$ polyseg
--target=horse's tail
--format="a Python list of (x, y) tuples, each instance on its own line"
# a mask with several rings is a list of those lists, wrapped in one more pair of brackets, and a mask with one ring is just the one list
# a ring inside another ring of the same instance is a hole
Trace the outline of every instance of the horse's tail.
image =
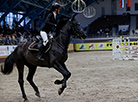
[(13, 55), (13, 53), (11, 53), (5, 60), (4, 65), (4, 69), (2, 65), (1, 67), (1, 71), (3, 74), (7, 74), (7, 75), (11, 73), (13, 69), (13, 66), (15, 62)]

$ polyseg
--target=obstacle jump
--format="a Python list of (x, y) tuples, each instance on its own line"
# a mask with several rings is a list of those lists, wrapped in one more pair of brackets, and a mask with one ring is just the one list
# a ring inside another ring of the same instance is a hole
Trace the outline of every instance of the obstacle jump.
[(119, 38), (113, 39), (113, 60), (138, 60), (138, 38), (136, 42), (135, 40), (135, 43), (132, 43), (132, 40), (131, 42), (129, 37), (125, 38), (121, 37)]

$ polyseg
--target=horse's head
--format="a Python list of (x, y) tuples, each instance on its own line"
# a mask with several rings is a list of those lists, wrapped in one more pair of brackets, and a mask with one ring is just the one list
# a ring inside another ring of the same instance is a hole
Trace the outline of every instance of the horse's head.
[(79, 23), (77, 23), (79, 22), (74, 19), (75, 15), (69, 20), (70, 24), (70, 28), (72, 35), (74, 35), (81, 39), (85, 39), (86, 38), (86, 34), (85, 34), (83, 29), (81, 28)]

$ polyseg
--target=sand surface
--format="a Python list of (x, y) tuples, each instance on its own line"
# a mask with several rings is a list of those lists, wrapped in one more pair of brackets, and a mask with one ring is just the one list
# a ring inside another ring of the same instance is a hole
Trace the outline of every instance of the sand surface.
[[(36, 97), (35, 94), (34, 90), (32, 88), (26, 80), (27, 75), (28, 71), (27, 67), (25, 67), (24, 78), (24, 85), (27, 96), (29, 100), (28, 102), (138, 102), (138, 61), (118, 61), (120, 60), (113, 61), (112, 58), (112, 52), (110, 51), (94, 51), (90, 52), (77, 52), (69, 53), (69, 57), (67, 62), (65, 63), (72, 74), (71, 78), (69, 79), (67, 83), (67, 87), (61, 96), (59, 96), (57, 91), (62, 86), (58, 85), (55, 85), (54, 82), (57, 79), (62, 79), (62, 75), (52, 68), (51, 69), (39, 67), (38, 68), (34, 77), (34, 80), (40, 91), (41, 97), (41, 98)], [(0, 102), (23, 102), (23, 100), (18, 82), (18, 75), (17, 70), (15, 67), (13, 71), (10, 75), (4, 75), (0, 72)]]

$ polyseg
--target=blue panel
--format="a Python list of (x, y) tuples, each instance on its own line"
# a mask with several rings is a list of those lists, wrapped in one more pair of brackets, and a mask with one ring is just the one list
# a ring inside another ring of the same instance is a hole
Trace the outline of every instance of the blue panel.
[(8, 0), (3, 0), (2, 2), (1, 0), (0, 7), (1, 10), (1, 7), (4, 7), (2, 6), (6, 4)]
[[(87, 7), (93, 3), (95, 2), (99, 3), (98, 2), (97, 0), (84, 0), (86, 4), (86, 8)], [(71, 9), (70, 12), (66, 15), (74, 13)], [(76, 13), (76, 15), (78, 14), (80, 13)]]
[(37, 25), (37, 29), (38, 31), (40, 27), (44, 24), (45, 20), (45, 18), (41, 21), (43, 22), (38, 21), (40, 22), (38, 26)]
[[(1, 16), (0, 21), (0, 22), (8, 15), (6, 14), (10, 14), (8, 13), (17, 6), (22, 0), (18, 1), (17, 1), (12, 4), (8, 10), (7, 8), (7, 11)], [(14, 1), (15, 0), (13, 0), (13, 1)]]
[(60, 10), (60, 15), (58, 15), (58, 19), (62, 14), (64, 14), (65, 11), (71, 7), (72, 3), (69, 3), (65, 8), (65, 10), (64, 8), (61, 12)]
[(33, 7), (29, 9), (27, 13), (26, 11), (26, 15), (25, 13), (23, 16), (19, 21), (17, 25), (21, 25), (20, 24), (24, 19), (25, 21), (25, 17), (29, 16), (27, 15), (36, 7)]
[(87, 0), (86, 5), (87, 7), (96, 1), (99, 2), (97, 0), (93, 0), (91, 1)]
[(98, 4), (100, 3), (96, 0), (93, 0)]
[(37, 10), (37, 14), (35, 14), (31, 20), (25, 25), (24, 30), (28, 29), (27, 28), (37, 17), (39, 15), (46, 10), (45, 9), (46, 8), (54, 2), (52, 1), (56, 1), (54, 0), (52, 0), (44, 6), (44, 9), (40, 9)]

